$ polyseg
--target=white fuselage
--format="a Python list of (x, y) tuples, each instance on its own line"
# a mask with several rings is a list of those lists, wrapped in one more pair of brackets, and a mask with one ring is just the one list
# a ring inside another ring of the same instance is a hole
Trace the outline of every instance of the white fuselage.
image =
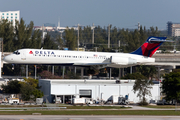
[(145, 63), (154, 62), (155, 60), (154, 58), (144, 57), (144, 56), (126, 53), (120, 53), (100, 52), (94, 52), (74, 51), (56, 50), (40, 49), (22, 49), (15, 51), (13, 54), (9, 55), (4, 58), (4, 61), (8, 63), (19, 64), (49, 64), (47, 65), (56, 64), (58, 65), (63, 64), (67, 64), (83, 66), (100, 65), (107, 65), (110, 67), (115, 67), (119, 68), (121, 66), (125, 66), (141, 64)]

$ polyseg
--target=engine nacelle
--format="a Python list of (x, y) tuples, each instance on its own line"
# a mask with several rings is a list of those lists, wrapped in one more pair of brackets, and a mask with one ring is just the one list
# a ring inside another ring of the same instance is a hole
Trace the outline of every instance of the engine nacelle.
[(137, 60), (127, 57), (117, 57), (111, 56), (111, 63), (119, 64), (126, 65), (133, 64), (137, 64)]

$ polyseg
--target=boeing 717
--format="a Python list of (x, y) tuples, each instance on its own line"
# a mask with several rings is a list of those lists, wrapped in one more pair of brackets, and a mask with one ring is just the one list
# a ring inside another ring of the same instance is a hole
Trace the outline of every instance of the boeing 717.
[(28, 64), (39, 65), (37, 64), (46, 65), (64, 65), (83, 66), (104, 65), (108, 67), (120, 68), (123, 67), (127, 66), (131, 66), (148, 63), (155, 62), (155, 58), (151, 58), (151, 57), (156, 51), (160, 46), (162, 43), (166, 41), (166, 37), (149, 37), (143, 45), (135, 51), (130, 53), (120, 53), (100, 52), (94, 52), (80, 51), (60, 50), (40, 49), (20, 49), (13, 52), (14, 53), (9, 55), (5, 57), (4, 56), (4, 61), (8, 63), (17, 64)]

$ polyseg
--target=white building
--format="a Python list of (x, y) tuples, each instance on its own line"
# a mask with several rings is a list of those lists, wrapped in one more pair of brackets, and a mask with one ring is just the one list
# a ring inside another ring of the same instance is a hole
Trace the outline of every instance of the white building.
[(0, 20), (5, 19), (6, 19), (10, 22), (13, 22), (13, 26), (15, 26), (15, 22), (16, 20), (19, 21), (20, 19), (20, 11), (9, 11), (5, 12), (0, 12)]
[[(122, 80), (119, 82), (118, 82), (115, 80), (81, 80), (57, 79), (51, 80), (53, 79), (40, 79), (39, 82), (39, 86), (41, 86), (41, 90), (44, 94), (44, 100), (46, 100), (46, 98), (49, 102), (53, 102), (53, 101), (56, 97), (60, 97), (62, 102), (65, 103), (69, 100), (73, 98), (80, 98), (84, 97), (87, 98), (91, 98), (94, 100), (101, 100), (107, 101), (110, 97), (114, 95), (117, 96), (121, 96), (125, 97), (125, 95), (129, 95), (129, 101), (135, 103), (139, 102), (141, 100), (137, 97), (137, 93), (134, 94), (133, 89), (133, 87), (135, 80)], [(155, 100), (159, 100), (160, 92), (160, 88), (159, 84), (154, 84), (152, 87), (151, 92), (152, 96), (148, 96), (146, 97), (148, 101), (152, 99)]]

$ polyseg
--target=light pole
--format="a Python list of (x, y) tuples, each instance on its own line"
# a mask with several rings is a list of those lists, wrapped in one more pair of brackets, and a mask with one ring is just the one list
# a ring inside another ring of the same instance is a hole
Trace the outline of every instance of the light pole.
[(0, 52), (0, 78), (2, 78), (1, 75), (1, 61), (2, 59), (1, 58), (3, 54), (3, 38), (0, 38), (1, 44), (1, 49), (2, 55)]
[(1, 44), (1, 50), (3, 56), (3, 38), (0, 38)]
[(77, 42), (78, 48), (78, 52), (79, 50), (79, 23), (78, 26), (78, 44)]
[(103, 91), (101, 94), (101, 106), (103, 103)]

